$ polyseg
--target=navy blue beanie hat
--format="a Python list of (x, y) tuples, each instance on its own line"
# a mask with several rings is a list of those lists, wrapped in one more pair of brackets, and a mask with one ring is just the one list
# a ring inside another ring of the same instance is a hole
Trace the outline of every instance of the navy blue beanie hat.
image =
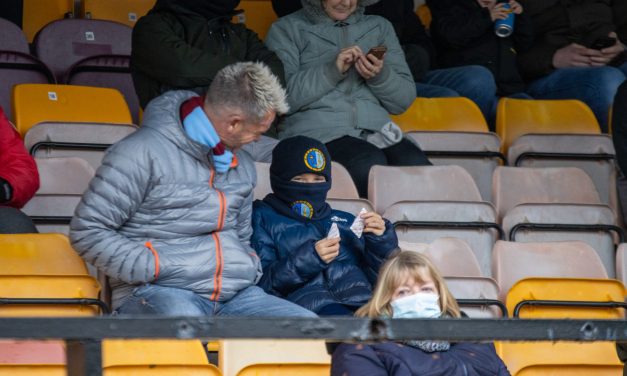
[[(281, 141), (274, 147), (270, 169), (270, 179), (273, 192), (263, 200), (283, 214), (299, 219), (320, 219), (330, 215), (331, 209), (326, 202), (326, 196), (331, 187), (331, 158), (324, 144), (314, 139), (303, 136), (295, 136)], [(318, 183), (306, 183), (290, 181), (294, 177), (304, 173), (312, 173), (324, 176), (327, 181)]]
[(281, 140), (273, 149), (272, 158), (272, 162), (270, 168), (270, 174), (286, 181), (291, 180), (294, 176), (305, 173), (313, 173), (321, 175), (325, 177), (327, 182), (331, 183), (331, 158), (325, 145), (320, 141), (304, 136), (297, 136)]

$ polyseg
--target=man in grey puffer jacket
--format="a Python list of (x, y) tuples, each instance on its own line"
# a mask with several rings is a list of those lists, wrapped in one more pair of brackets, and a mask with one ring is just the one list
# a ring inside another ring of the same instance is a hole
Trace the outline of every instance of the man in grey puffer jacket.
[(259, 258), (250, 246), (253, 188), (256, 182), (255, 168), (250, 156), (238, 148), (259, 138), (270, 126), (276, 115), (287, 112), (284, 90), (275, 76), (261, 63), (238, 63), (226, 67), (219, 72), (210, 86), (204, 101), (193, 92), (171, 91), (153, 100), (146, 109), (141, 129), (110, 148), (75, 213), (70, 234), (72, 245), (83, 258), (110, 277), (113, 295), (113, 308), (120, 314), (155, 314), (200, 316), (223, 315), (258, 316), (292, 316), (315, 317), (313, 313), (294, 304), (264, 293), (256, 284), (262, 274)]

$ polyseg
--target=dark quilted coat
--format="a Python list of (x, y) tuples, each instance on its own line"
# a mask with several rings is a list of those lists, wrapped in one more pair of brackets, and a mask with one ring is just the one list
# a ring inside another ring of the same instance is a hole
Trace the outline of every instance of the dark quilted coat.
[[(397, 237), (391, 224), (386, 220), (386, 232), (380, 237), (366, 233), (359, 239), (351, 232), (350, 227), (354, 219), (354, 215), (335, 209), (327, 219), (302, 221), (279, 214), (265, 202), (255, 200), (253, 208), (253, 233), (251, 244), (261, 259), (263, 270), (263, 276), (258, 284), (267, 292), (286, 299), (315, 312), (328, 304), (337, 303), (357, 307), (365, 304), (370, 297), (379, 267), (390, 253), (397, 247)], [(314, 248), (317, 241), (327, 236), (333, 222), (337, 223), (341, 238), (339, 256), (329, 264), (325, 264), (319, 257)]]

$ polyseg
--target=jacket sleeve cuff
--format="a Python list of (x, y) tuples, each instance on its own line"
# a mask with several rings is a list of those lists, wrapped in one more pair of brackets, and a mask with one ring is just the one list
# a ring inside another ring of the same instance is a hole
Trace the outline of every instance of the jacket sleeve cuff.
[(389, 66), (384, 63), (382, 69), (378, 74), (371, 78), (367, 80), (368, 85), (373, 86), (377, 86), (387, 82), (391, 73), (390, 74), (390, 70)]
[(398, 248), (398, 241), (396, 233), (394, 227), (390, 221), (386, 219), (384, 219), (386, 227), (384, 232), (380, 237), (372, 233), (364, 233), (364, 238), (366, 245), (367, 250), (376, 254), (381, 258), (385, 258), (392, 251)]

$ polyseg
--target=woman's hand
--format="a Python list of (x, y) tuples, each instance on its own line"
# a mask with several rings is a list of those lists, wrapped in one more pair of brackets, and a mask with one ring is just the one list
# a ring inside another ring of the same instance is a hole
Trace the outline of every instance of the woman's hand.
[(383, 67), (384, 61), (383, 63), (384, 56), (380, 59), (373, 55), (374, 54), (370, 54), (366, 56), (363, 55), (358, 58), (356, 64), (355, 62), (355, 67), (359, 74), (366, 80), (370, 79), (374, 77), (379, 74)]
[(512, 12), (517, 15), (522, 13), (523, 12), (523, 8), (522, 5), (515, 0), (510, 0), (509, 3)]
[(340, 243), (340, 237), (330, 239), (326, 238), (322, 239), (315, 243), (315, 249), (318, 254), (323, 261), (328, 264), (332, 261), (339, 255)]
[(358, 46), (351, 46), (341, 50), (336, 59), (336, 66), (339, 72), (343, 75), (355, 62), (359, 57), (364, 54)]
[(492, 7), (489, 8), (490, 12), (490, 15), (493, 22), (497, 20), (502, 20), (507, 18), (509, 14), (509, 10), (504, 8), (505, 7), (504, 3), (498, 3)]
[(378, 236), (380, 236), (384, 234), (386, 228), (385, 223), (382, 217), (378, 214), (374, 212), (366, 212), (360, 216), (364, 222), (364, 228), (363, 233), (372, 233)]

